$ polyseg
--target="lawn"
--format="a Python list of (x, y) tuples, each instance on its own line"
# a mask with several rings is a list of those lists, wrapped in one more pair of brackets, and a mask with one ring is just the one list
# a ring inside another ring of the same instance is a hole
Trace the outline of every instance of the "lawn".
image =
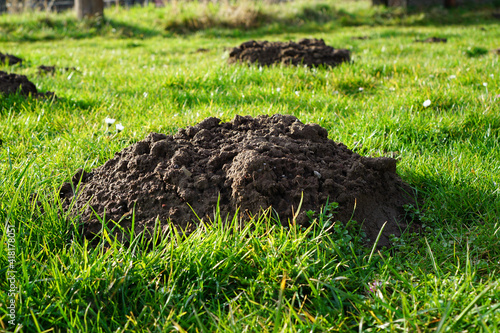
[[(499, 55), (489, 51), (500, 47), (500, 21), (491, 15), (492, 9), (454, 10), (434, 9), (428, 13), (370, 7), (370, 2), (298, 1), (274, 5), (241, 3), (239, 7), (170, 3), (164, 8), (107, 8), (104, 20), (76, 21), (71, 13), (49, 14), (39, 12), (0, 16), (0, 51), (26, 59), (22, 66), (0, 66), (0, 70), (25, 75), (43, 92), (52, 91), (59, 97), (55, 100), (28, 98), (18, 95), (0, 95), (0, 294), (0, 330), (22, 332), (62, 331), (115, 332), (130, 331), (179, 332), (289, 332), (308, 331), (499, 332), (500, 326), (500, 88)], [(397, 157), (397, 173), (418, 192), (420, 204), (406, 209), (417, 227), (393, 240), (393, 247), (376, 250), (366, 245), (356, 222), (343, 225), (331, 220), (331, 206), (318, 207), (318, 216), (310, 228), (284, 227), (266, 214), (242, 227), (238, 222), (215, 217), (214, 225), (204, 225), (187, 237), (175, 231), (156, 244), (138, 236), (128, 247), (108, 238), (94, 248), (74, 234), (79, 220), (61, 212), (56, 198), (59, 187), (80, 168), (89, 170), (103, 164), (117, 152), (153, 132), (170, 134), (212, 115), (228, 122), (236, 115), (292, 114), (305, 123), (317, 123), (327, 129), (331, 140), (343, 143), (360, 155)], [(353, 62), (333, 68), (265, 67), (227, 64), (228, 49), (251, 39), (278, 41), (306, 38), (322, 38), (329, 46), (351, 49)], [(56, 70), (54, 75), (38, 74), (37, 66), (75, 67), (70, 71)], [(434, 36), (448, 38), (448, 43), (417, 43), (413, 41)], [(117, 121), (109, 128), (104, 119), (108, 117)]]

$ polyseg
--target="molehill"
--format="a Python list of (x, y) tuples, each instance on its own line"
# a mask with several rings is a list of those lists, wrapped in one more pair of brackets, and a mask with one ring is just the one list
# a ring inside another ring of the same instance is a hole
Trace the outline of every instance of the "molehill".
[[(388, 245), (390, 233), (398, 236), (405, 225), (401, 219), (404, 212), (403, 205), (414, 203), (411, 189), (396, 173), (396, 159), (383, 157), (377, 158), (363, 157), (349, 150), (344, 144), (327, 139), (327, 130), (316, 124), (302, 124), (294, 115), (252, 116), (236, 116), (232, 121), (224, 123), (212, 116), (191, 127), (181, 129), (174, 135), (151, 133), (143, 140), (118, 152), (103, 165), (89, 172), (79, 169), (69, 183), (65, 183), (59, 192), (67, 211), (70, 207), (69, 202), (75, 200), (71, 214), (81, 214), (83, 236), (90, 239), (100, 232), (101, 225), (94, 213), (116, 221), (125, 229), (131, 228), (133, 212), (135, 216), (135, 232), (153, 229), (157, 217), (164, 226), (169, 218), (178, 228), (186, 228), (190, 222), (192, 229), (200, 224), (192, 210), (204, 221), (212, 220), (218, 200), (222, 218), (232, 217), (238, 209), (241, 221), (248, 221), (249, 217), (271, 206), (275, 216), (279, 216), (281, 222), (286, 225), (292, 220), (302, 198), (303, 202), (300, 214), (295, 220), (297, 224), (308, 225), (309, 220), (305, 212), (309, 210), (319, 211), (326, 201), (340, 203), (334, 218), (345, 223), (352, 217), (360, 223), (373, 243), (383, 224), (388, 221), (379, 245)], [(78, 187), (77, 194), (72, 190)]]
[(24, 75), (20, 75), (12, 73), (7, 73), (0, 70), (0, 94), (14, 94), (18, 92), (24, 96), (43, 97), (55, 97), (54, 93), (50, 92), (42, 93), (38, 92), (36, 86)]
[(303, 39), (296, 43), (291, 41), (287, 42), (250, 41), (243, 43), (238, 47), (232, 49), (229, 56), (228, 63), (235, 63), (239, 62), (248, 63), (256, 63), (265, 66), (282, 63), (286, 65), (302, 65), (310, 67), (317, 67), (321, 65), (328, 67), (336, 66), (344, 62), (350, 62), (350, 51), (346, 49), (335, 49), (331, 46), (327, 46), (322, 39)]
[(22, 64), (23, 61), (24, 60), (16, 56), (9, 54), (5, 54), (1, 52), (0, 53), (0, 64), (7, 64), (11, 66), (17, 64)]
[(428, 43), (445, 43), (447, 42), (447, 38), (434, 37), (430, 37), (428, 38), (423, 40), (417, 39), (416, 38), (415, 42)]

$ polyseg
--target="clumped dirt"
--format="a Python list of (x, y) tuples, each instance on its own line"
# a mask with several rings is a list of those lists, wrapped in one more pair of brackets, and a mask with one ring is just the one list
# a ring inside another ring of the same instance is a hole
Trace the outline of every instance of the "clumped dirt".
[(0, 51), (0, 63), (3, 64), (14, 65), (19, 63), (20, 65), (23, 61), (24, 60), (20, 58), (13, 55), (1, 53)]
[(446, 43), (448, 39), (444, 38), (435, 37), (431, 37), (423, 40), (418, 40), (420, 39), (415, 40), (415, 42), (428, 43)]
[(252, 64), (256, 63), (267, 66), (282, 63), (286, 65), (304, 65), (310, 67), (317, 67), (321, 65), (328, 67), (336, 66), (344, 62), (350, 62), (350, 51), (346, 49), (335, 49), (331, 46), (327, 46), (322, 39), (303, 39), (296, 43), (291, 41), (287, 42), (250, 41), (243, 43), (238, 47), (232, 49), (229, 56), (228, 63), (235, 63), (239, 62)]
[(377, 158), (363, 157), (353, 152), (341, 143), (337, 143), (327, 138), (327, 130), (316, 124), (303, 124), (294, 116), (274, 115), (254, 117), (237, 116), (230, 122), (222, 123), (219, 119), (211, 117), (192, 127), (181, 129), (174, 135), (151, 133), (145, 139), (117, 153), (103, 165), (89, 172), (78, 170), (70, 183), (65, 183), (59, 191), (67, 210), (69, 201), (75, 199), (72, 214), (81, 214), (83, 236), (90, 239), (100, 232), (102, 226), (93, 212), (117, 222), (126, 229), (131, 227), (131, 217), (135, 208), (135, 231), (152, 230), (158, 217), (164, 225), (169, 218), (176, 226), (185, 229), (190, 222), (192, 231), (199, 223), (188, 203), (201, 219), (213, 220), (215, 206), (219, 200), (222, 218), (232, 217), (238, 208), (242, 222), (270, 206), (284, 224), (292, 220), (303, 195), (302, 208), (295, 221), (305, 226), (310, 222), (305, 212), (309, 210), (319, 211), (326, 201), (340, 203), (334, 217), (345, 223), (352, 217), (362, 224), (370, 240), (374, 241), (384, 222), (388, 221), (379, 245), (389, 245), (389, 234), (399, 235), (405, 224), (400, 221), (404, 212), (402, 205), (413, 203), (412, 190), (396, 173), (396, 159), (383, 157)]
[(29, 81), (25, 75), (20, 75), (12, 73), (7, 73), (0, 70), (0, 94), (14, 94), (18, 92), (24, 96), (43, 97), (56, 97), (54, 93), (50, 92), (42, 93), (38, 92), (36, 86), (30, 81)]

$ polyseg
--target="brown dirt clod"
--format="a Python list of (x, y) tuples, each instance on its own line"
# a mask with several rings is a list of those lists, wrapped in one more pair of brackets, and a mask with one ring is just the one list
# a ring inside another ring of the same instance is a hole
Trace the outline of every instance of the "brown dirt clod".
[(20, 75), (12, 73), (7, 73), (0, 70), (0, 94), (14, 94), (18, 92), (24, 96), (43, 97), (55, 97), (54, 93), (50, 92), (42, 93), (38, 92), (37, 87), (30, 81), (29, 81), (25, 75)]
[(282, 63), (286, 65), (303, 65), (309, 67), (317, 67), (322, 65), (326, 67), (333, 67), (345, 62), (350, 62), (350, 51), (346, 49), (335, 49), (331, 46), (327, 46), (322, 39), (303, 39), (296, 43), (291, 41), (287, 42), (250, 41), (243, 43), (238, 47), (232, 49), (230, 53), (228, 61), (230, 64), (240, 62), (252, 64), (255, 63), (265, 66)]
[[(83, 236), (90, 239), (101, 230), (101, 224), (92, 212), (117, 222), (126, 229), (132, 228), (131, 216), (135, 213), (135, 232), (153, 229), (157, 218), (165, 225), (169, 218), (175, 226), (185, 229), (190, 222), (193, 229), (200, 224), (189, 205), (202, 220), (212, 219), (218, 201), (222, 218), (232, 217), (238, 208), (242, 222), (270, 206), (278, 217), (285, 226), (292, 220), (302, 198), (302, 209), (294, 222), (305, 226), (310, 222), (305, 212), (312, 210), (318, 212), (327, 200), (340, 203), (334, 218), (346, 223), (350, 218), (363, 223), (363, 228), (373, 243), (384, 222), (388, 222), (378, 245), (389, 245), (389, 234), (399, 235), (405, 224), (400, 220), (404, 212), (403, 205), (414, 203), (411, 189), (396, 173), (396, 160), (388, 157), (373, 158), (360, 156), (343, 145), (327, 138), (327, 130), (316, 124), (302, 124), (294, 115), (252, 116), (236, 116), (232, 121), (223, 123), (217, 118), (210, 117), (191, 127), (181, 129), (174, 135), (151, 133), (143, 140), (118, 152), (103, 165), (89, 172), (78, 170), (70, 183), (65, 183), (60, 190), (60, 196), (67, 207), (71, 200), (75, 200), (71, 214), (81, 214)], [(78, 187), (77, 195), (72, 190)]]

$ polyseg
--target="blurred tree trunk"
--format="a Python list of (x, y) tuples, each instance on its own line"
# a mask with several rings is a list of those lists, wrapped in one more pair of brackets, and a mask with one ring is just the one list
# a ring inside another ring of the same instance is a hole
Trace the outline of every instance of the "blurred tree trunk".
[(445, 7), (450, 8), (456, 7), (457, 3), (456, 5), (456, 0), (445, 0)]
[(75, 0), (75, 9), (78, 19), (93, 17), (103, 17), (104, 1), (102, 0)]

